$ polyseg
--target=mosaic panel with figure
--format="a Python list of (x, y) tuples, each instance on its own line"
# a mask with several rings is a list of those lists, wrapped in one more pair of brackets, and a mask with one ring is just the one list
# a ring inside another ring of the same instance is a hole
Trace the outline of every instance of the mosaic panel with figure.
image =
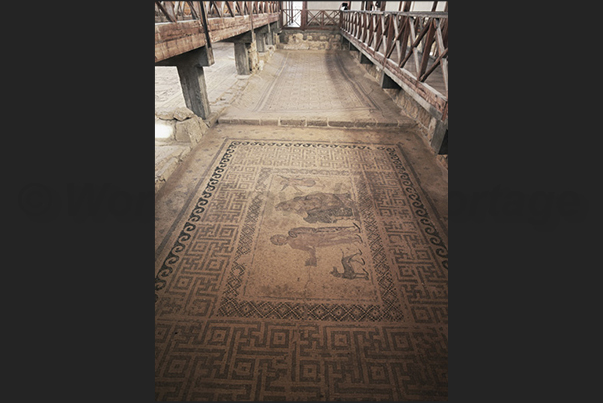
[(157, 401), (238, 400), (329, 401), (388, 400), (392, 401), (447, 400), (448, 390), (448, 253), (436, 212), (432, 210), (398, 146), (373, 144), (225, 140), (219, 162), (185, 212), (180, 229), (173, 234), (171, 247), (158, 260), (155, 282), (155, 393)]

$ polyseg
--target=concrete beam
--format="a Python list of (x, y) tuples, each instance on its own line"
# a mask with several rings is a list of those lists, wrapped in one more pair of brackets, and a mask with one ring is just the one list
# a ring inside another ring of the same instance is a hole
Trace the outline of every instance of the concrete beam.
[(401, 89), (401, 88), (391, 77), (386, 74), (384, 70), (382, 70), (380, 74), (380, 78), (379, 83), (380, 81), (381, 88), (388, 89)]
[(274, 42), (272, 33), (271, 24), (267, 24), (254, 30), (256, 37), (256, 46), (258, 52), (266, 52), (265, 46), (266, 44), (270, 45), (274, 45)]
[(276, 45), (277, 39), (276, 39), (280, 31), (281, 33), (282, 29), (279, 22), (278, 21), (276, 22), (271, 24), (272, 40), (272, 44), (275, 45)]
[(269, 24), (268, 24), (261, 27), (256, 28), (255, 31), (256, 35), (259, 34), (263, 34), (269, 32)]
[(194, 64), (207, 67), (213, 65), (215, 62), (212, 47), (204, 46), (166, 59), (165, 59), (155, 63), (156, 66), (177, 66), (180, 64)]
[(373, 64), (371, 60), (363, 53), (361, 53), (360, 56), (360, 64)]
[(255, 40), (255, 36), (254, 32), (251, 30), (242, 34), (234, 36), (233, 37), (222, 40), (222, 42), (243, 43), (250, 43), (254, 41)]
[(242, 75), (250, 75), (251, 71), (249, 60), (250, 43), (236, 42), (234, 44), (234, 50), (235, 62), (237, 74)]
[(266, 43), (269, 45), (275, 45), (273, 23), (267, 25), (268, 29), (268, 30), (265, 40), (266, 38)]
[(341, 36), (342, 49), (348, 49), (349, 51), (351, 45), (348, 39), (347, 39), (343, 36)]
[(440, 149), (438, 153), (442, 155), (447, 155), (448, 153), (448, 130), (446, 130)]
[(261, 30), (257, 30), (255, 35), (256, 39), (256, 47), (258, 52), (265, 52), (265, 33)]
[(447, 118), (445, 122), (435, 118), (432, 118), (432, 122), (430, 124), (429, 131), (433, 130), (433, 134), (431, 138), (430, 144), (434, 151), (439, 154), (448, 154), (448, 147), (447, 143), (448, 137), (448, 125)]

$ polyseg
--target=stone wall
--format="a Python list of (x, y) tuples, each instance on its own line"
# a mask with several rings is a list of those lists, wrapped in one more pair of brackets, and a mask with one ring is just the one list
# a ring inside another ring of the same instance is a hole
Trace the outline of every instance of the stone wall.
[(273, 45), (265, 45), (265, 52), (257, 52), (259, 62), (258, 63), (258, 69), (259, 71), (263, 70), (264, 65), (270, 62), (271, 61), (275, 50), (275, 46)]
[(165, 143), (176, 142), (184, 142), (189, 143), (193, 146), (199, 142), (208, 129), (207, 123), (202, 119), (194, 114), (189, 108), (182, 107), (171, 109), (159, 109), (155, 111), (155, 124), (157, 130), (157, 125), (167, 127), (166, 131), (170, 135), (167, 137), (156, 137), (156, 141)]
[(251, 42), (248, 48), (249, 62), (249, 66), (251, 70), (252, 74), (260, 70), (259, 67), (259, 57), (256, 44), (255, 41)]
[(182, 162), (195, 145), (198, 144), (204, 134), (209, 130), (208, 125), (204, 120), (197, 116), (187, 108), (182, 107), (173, 109), (159, 109), (155, 111), (155, 192), (157, 193), (163, 186), (169, 177)]
[[(416, 120), (419, 125), (426, 135), (433, 118), (429, 113), (408, 94), (404, 91), (400, 89), (383, 89), (394, 101), (402, 109), (411, 117)], [(381, 69), (372, 63), (370, 64), (361, 64), (367, 72), (378, 81), (381, 79)], [(352, 54), (358, 61), (360, 58), (360, 52), (352, 52)]]
[[(420, 130), (430, 146), (436, 132), (447, 129), (447, 119), (445, 123), (433, 116), (406, 92), (401, 89), (383, 89), (392, 99), (406, 114), (417, 122)], [(370, 75), (378, 81), (381, 79), (382, 70), (374, 64), (360, 64), (367, 72)], [(447, 156), (438, 156), (438, 161), (447, 169), (447, 163), (448, 159)], [(351, 54), (360, 63), (361, 53), (358, 51), (352, 51)]]
[(341, 49), (341, 34), (337, 31), (309, 30), (304, 31), (298, 30), (287, 30), (282, 31), (279, 35), (279, 39), (277, 45), (277, 49), (292, 50), (336, 50)]

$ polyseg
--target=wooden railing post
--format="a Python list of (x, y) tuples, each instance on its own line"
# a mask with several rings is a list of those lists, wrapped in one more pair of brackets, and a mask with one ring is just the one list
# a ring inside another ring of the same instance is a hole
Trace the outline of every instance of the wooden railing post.
[(204, 2), (201, 2), (201, 7), (202, 22), (204, 27), (206, 39), (206, 43), (208, 48), (211, 48), (211, 43), (210, 38), (209, 27), (207, 21), (205, 6)]
[[(407, 85), (416, 91), (416, 95), (436, 109), (441, 114), (447, 115), (448, 83), (448, 15), (446, 6), (444, 12), (434, 11), (438, 3), (433, 4), (431, 12), (409, 12), (410, 2), (401, 2), (398, 12), (358, 10), (339, 11), (339, 27), (343, 36), (367, 58), (397, 79), (400, 86)], [(431, 77), (437, 77), (427, 83), (426, 80)], [(430, 53), (435, 44), (433, 58)], [(405, 67), (410, 58), (415, 62), (411, 62)]]
[(430, 54), (429, 55), (434, 39), (435, 35), (435, 31), (434, 26), (435, 19), (431, 18), (428, 21), (429, 29), (427, 34), (427, 38), (424, 44), (423, 51), (422, 59), (419, 71), (417, 73), (417, 78), (421, 77), (425, 73)]

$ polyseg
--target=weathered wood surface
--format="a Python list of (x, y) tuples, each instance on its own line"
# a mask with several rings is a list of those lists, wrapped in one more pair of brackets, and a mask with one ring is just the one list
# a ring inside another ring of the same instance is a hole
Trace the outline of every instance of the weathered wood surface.
[[(339, 10), (322, 10), (304, 9), (300, 10), (296, 9), (283, 9), (283, 19), (282, 23), (283, 29), (320, 30), (338, 30), (341, 26), (341, 14)], [(299, 16), (299, 21), (296, 20)], [(296, 24), (298, 21), (300, 25)]]
[(371, 62), (386, 71), (388, 75), (409, 88), (417, 94), (441, 115), (447, 115), (448, 81), (448, 12), (408, 12), (408, 3), (404, 3), (404, 11), (396, 12), (368, 11), (342, 11), (341, 33), (350, 43), (366, 55)]
[(251, 1), (246, 2), (220, 1), (207, 1), (203, 2), (156, 2), (155, 47), (155, 63), (192, 50), (207, 45), (206, 31), (201, 16), (205, 11), (209, 35), (209, 41), (212, 42), (224, 40), (244, 33), (256, 28), (278, 21), (280, 17), (279, 2), (271, 1)]
[(199, 20), (193, 20), (174, 23), (155, 24), (155, 63), (183, 53), (206, 45), (205, 31)]

